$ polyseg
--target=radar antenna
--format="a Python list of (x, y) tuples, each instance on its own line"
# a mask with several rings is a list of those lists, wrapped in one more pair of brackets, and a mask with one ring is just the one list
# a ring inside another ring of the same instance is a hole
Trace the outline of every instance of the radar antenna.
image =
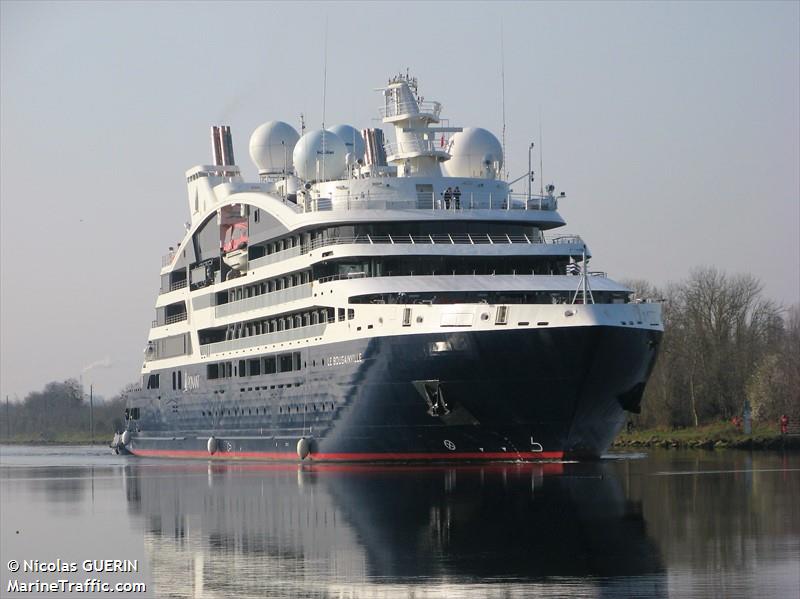
[(505, 160), (506, 154), (506, 125), (505, 102), (505, 86), (504, 63), (504, 44), (503, 21), (501, 18), (500, 25), (500, 35), (501, 57), (501, 93), (502, 115), (502, 132), (501, 136), (502, 140), (502, 151), (504, 159), (503, 163), (504, 180), (508, 180), (507, 160)]
[[(325, 128), (326, 106), (327, 74), (327, 47), (328, 25), (328, 18), (326, 15), (325, 23), (323, 51), (324, 55), (323, 68), (323, 93), (322, 98), (323, 102), (322, 109), (322, 155), (327, 156), (326, 133)], [(322, 162), (322, 180), (325, 181), (325, 159)]]
[(543, 154), (542, 131), (542, 116), (541, 103), (539, 109), (539, 139), (540, 143), (539, 147), (540, 159), (540, 196), (544, 196), (544, 190), (543, 183), (544, 179), (543, 168)]

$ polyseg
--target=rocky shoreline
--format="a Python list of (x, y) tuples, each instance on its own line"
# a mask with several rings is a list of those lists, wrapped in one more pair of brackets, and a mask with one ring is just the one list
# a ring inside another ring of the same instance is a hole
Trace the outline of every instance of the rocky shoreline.
[(648, 438), (631, 438), (626, 435), (621, 435), (612, 444), (612, 448), (628, 448), (632, 447), (645, 448), (688, 449), (703, 449), (707, 450), (724, 449), (769, 450), (800, 449), (800, 436), (794, 435), (781, 435), (765, 437), (760, 436), (736, 438), (714, 438), (686, 439), (663, 437), (654, 435)]

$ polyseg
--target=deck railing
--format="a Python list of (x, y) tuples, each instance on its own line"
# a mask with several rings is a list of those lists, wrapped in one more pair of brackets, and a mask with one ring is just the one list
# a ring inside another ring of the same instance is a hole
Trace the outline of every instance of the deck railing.
[(443, 234), (424, 235), (399, 234), (391, 235), (363, 235), (316, 239), (310, 243), (306, 243), (282, 250), (249, 261), (250, 269), (253, 269), (303, 255), (313, 250), (336, 245), (364, 244), (369, 245), (381, 244), (400, 245), (416, 244), (431, 245), (446, 245), (465, 244), (470, 245), (493, 244), (583, 244), (583, 239), (579, 235), (563, 234), (547, 238), (542, 232), (538, 235), (478, 234)]
[(213, 354), (244, 349), (287, 341), (291, 341), (301, 339), (318, 336), (324, 333), (327, 323), (319, 323), (319, 324), (300, 327), (275, 332), (256, 335), (214, 343), (202, 345), (200, 347), (201, 356), (207, 357)]
[(246, 311), (254, 310), (283, 303), (311, 297), (311, 284), (309, 283), (258, 295), (222, 304), (215, 307), (215, 317), (220, 318)]
[(525, 194), (489, 191), (475, 191), (463, 192), (457, 202), (455, 198), (447, 199), (433, 191), (429, 192), (421, 192), (412, 197), (401, 197), (395, 192), (369, 189), (363, 192), (353, 193), (348, 189), (335, 191), (332, 197), (308, 198), (298, 197), (297, 211), (313, 212), (339, 210), (389, 210), (394, 209), (403, 210), (416, 209), (436, 211), (450, 211), (455, 213), (482, 210), (531, 210), (554, 211), (558, 209), (558, 197), (548, 195), (529, 197)]

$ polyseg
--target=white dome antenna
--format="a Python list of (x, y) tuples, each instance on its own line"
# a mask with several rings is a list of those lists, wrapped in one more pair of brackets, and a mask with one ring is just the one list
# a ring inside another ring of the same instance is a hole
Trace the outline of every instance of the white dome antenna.
[(365, 154), (365, 143), (362, 135), (360, 131), (351, 126), (346, 124), (330, 127), (330, 131), (338, 135), (345, 144), (348, 153), (352, 154), (356, 162), (359, 159), (363, 159)]
[(332, 132), (320, 129), (309, 132), (302, 136), (294, 147), (293, 160), (297, 175), (305, 181), (320, 181), (338, 179), (346, 168), (345, 160), (347, 152), (345, 144), (339, 136)]
[(300, 136), (292, 126), (282, 121), (270, 121), (257, 127), (250, 138), (249, 149), (251, 158), (258, 168), (260, 176), (266, 176), (284, 174), (290, 174), (293, 170), (293, 153)]
[(451, 157), (443, 166), (446, 173), (452, 177), (472, 177), (495, 178), (502, 172), (503, 156), (501, 143), (492, 133), (485, 129), (479, 128), (464, 128), (462, 132), (455, 133), (451, 139), (450, 153)]

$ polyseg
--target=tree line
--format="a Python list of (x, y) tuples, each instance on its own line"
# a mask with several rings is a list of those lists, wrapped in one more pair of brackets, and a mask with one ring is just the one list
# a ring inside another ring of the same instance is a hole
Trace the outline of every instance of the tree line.
[(123, 430), (125, 402), (123, 393), (109, 400), (95, 397), (91, 404), (89, 396), (76, 379), (69, 379), (62, 382), (48, 382), (42, 390), (29, 393), (22, 402), (7, 402), (0, 407), (0, 440), (32, 441), (51, 442), (69, 440), (88, 440), (91, 436), (91, 421), (93, 417), (95, 442), (109, 442), (113, 436), (114, 432)]
[(777, 422), (782, 414), (800, 417), (800, 304), (785, 308), (765, 297), (760, 280), (749, 274), (730, 275), (710, 267), (693, 269), (686, 279), (660, 289), (640, 280), (626, 282), (638, 297), (663, 298), (664, 333), (658, 359), (645, 392), (641, 414), (633, 420), (641, 427), (676, 427), (697, 426), (742, 415), (748, 406), (755, 421)]

